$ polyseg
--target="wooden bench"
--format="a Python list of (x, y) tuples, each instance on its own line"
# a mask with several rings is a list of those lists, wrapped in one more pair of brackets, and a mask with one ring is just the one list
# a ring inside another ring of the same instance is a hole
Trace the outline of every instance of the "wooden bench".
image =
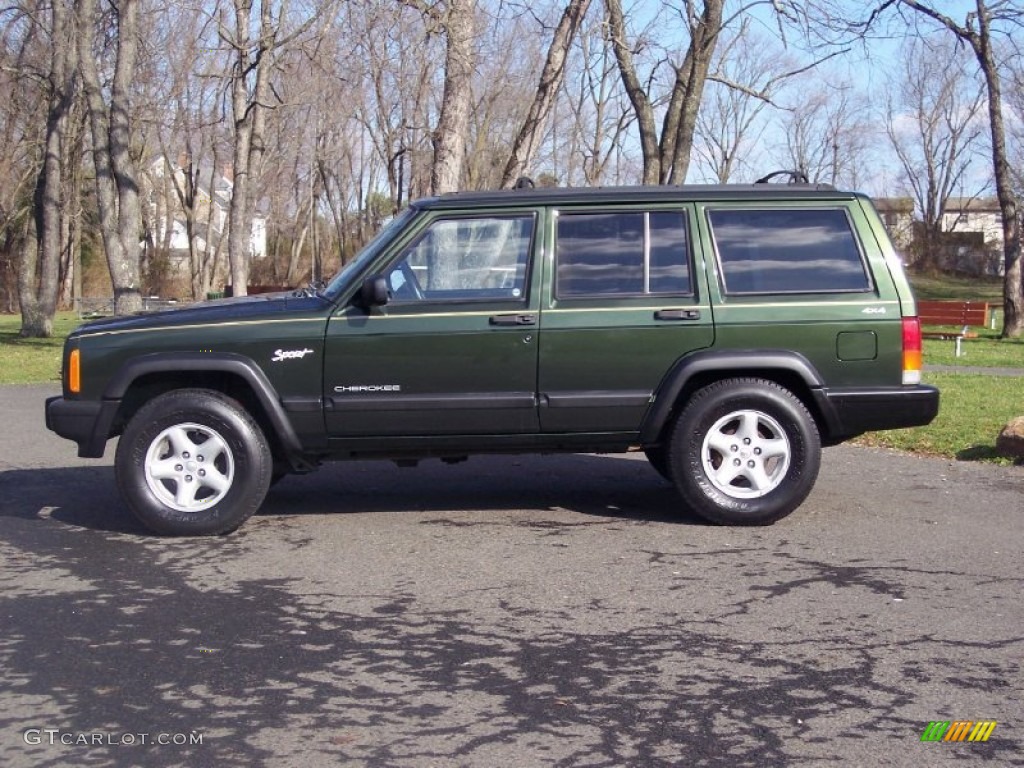
[(987, 302), (969, 301), (933, 300), (933, 301), (917, 301), (918, 316), (922, 325), (937, 325), (960, 326), (960, 331), (922, 331), (922, 339), (950, 339), (955, 341), (955, 356), (961, 356), (961, 341), (966, 338), (975, 338), (978, 334), (970, 330), (972, 326), (985, 327), (989, 324), (990, 306)]

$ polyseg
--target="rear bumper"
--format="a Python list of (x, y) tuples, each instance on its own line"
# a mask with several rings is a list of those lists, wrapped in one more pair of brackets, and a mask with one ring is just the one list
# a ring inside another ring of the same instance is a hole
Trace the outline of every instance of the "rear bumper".
[(905, 428), (926, 425), (938, 415), (940, 397), (938, 388), (926, 385), (886, 388), (838, 390), (823, 390), (822, 394), (834, 421), (830, 426), (834, 437), (842, 438), (854, 436), (869, 431)]
[(58, 396), (46, 399), (45, 412), (46, 427), (61, 437), (75, 442), (78, 446), (78, 456), (85, 458), (99, 458), (103, 456), (105, 445), (109, 435), (109, 430), (120, 401), (74, 401)]

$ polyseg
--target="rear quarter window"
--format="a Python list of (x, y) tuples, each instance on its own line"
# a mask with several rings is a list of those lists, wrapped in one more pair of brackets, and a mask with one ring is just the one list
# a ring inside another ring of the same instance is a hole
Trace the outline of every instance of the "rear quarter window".
[(755, 294), (846, 292), (866, 292), (873, 287), (846, 209), (743, 209), (709, 209), (707, 214), (717, 254), (723, 289), (727, 295)]

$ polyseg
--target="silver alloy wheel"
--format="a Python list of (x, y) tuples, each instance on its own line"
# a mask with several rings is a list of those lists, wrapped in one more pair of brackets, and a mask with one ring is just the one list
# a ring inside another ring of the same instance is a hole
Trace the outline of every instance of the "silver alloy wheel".
[(791, 454), (790, 441), (778, 421), (763, 412), (754, 410), (739, 410), (720, 418), (705, 435), (702, 446), (701, 457), (705, 472), (711, 483), (721, 492), (736, 499), (750, 499), (762, 497), (774, 490), (783, 482), (789, 469)]
[(207, 426), (194, 423), (182, 423), (164, 429), (152, 442), (148, 450), (144, 466), (148, 487), (161, 503), (177, 511), (190, 512), (211, 508), (225, 497), (233, 484), (235, 468), (233, 454), (225, 439), (216, 431)]

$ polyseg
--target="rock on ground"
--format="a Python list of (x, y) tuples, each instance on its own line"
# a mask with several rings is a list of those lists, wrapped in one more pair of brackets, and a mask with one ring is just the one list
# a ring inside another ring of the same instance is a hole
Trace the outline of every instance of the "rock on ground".
[(1002, 430), (996, 441), (996, 448), (1002, 455), (1024, 461), (1024, 416), (1020, 416), (1011, 420)]

